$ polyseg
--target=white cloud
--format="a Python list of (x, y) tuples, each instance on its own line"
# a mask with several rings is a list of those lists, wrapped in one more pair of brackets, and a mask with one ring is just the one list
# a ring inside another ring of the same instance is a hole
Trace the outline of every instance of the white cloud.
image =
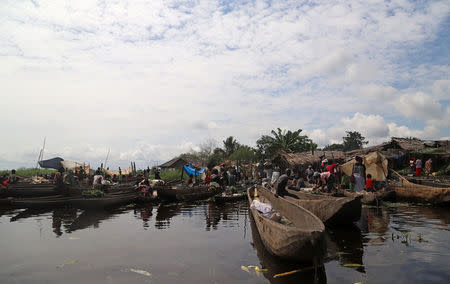
[(399, 112), (408, 117), (413, 117), (420, 120), (437, 119), (441, 118), (441, 106), (439, 102), (438, 102), (429, 95), (424, 93), (419, 92), (414, 94), (408, 94), (402, 95), (396, 103), (396, 107)]
[(393, 115), (395, 106), (399, 107), (395, 120), (400, 121), (393, 131), (401, 132), (404, 127), (411, 129), (409, 117), (418, 115), (437, 129), (428, 130), (430, 135), (445, 128), (440, 110), (448, 96), (449, 67), (432, 62), (414, 62), (409, 53), (436, 39), (450, 10), (449, 1), (435, 1), (420, 3), (396, 0), (385, 3), (374, 1), (317, 1), (312, 5), (300, 5), (296, 2), (274, 1), (269, 5), (263, 1), (241, 2), (226, 2), (230, 9), (225, 9), (218, 1), (39, 1), (38, 6), (32, 2), (11, 0), (2, 2), (0, 29), (0, 94), (3, 107), (0, 118), (5, 121), (0, 155), (9, 161), (28, 163), (39, 149), (42, 137), (47, 137), (49, 151), (78, 159), (101, 161), (106, 148), (117, 154), (113, 163), (128, 163), (127, 159), (164, 159), (188, 148), (182, 145), (198, 145), (203, 137), (225, 138), (231, 134), (244, 143), (254, 143), (258, 137), (281, 125), (294, 129), (303, 128), (319, 141), (341, 141), (345, 130), (355, 127), (374, 141), (387, 135), (390, 129), (382, 118)]

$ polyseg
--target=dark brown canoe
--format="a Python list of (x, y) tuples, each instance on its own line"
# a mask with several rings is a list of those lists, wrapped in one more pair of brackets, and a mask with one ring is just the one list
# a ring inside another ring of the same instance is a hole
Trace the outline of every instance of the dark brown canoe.
[(68, 197), (61, 195), (56, 195), (54, 196), (41, 197), (27, 198), (17, 198), (11, 199), (10, 204), (13, 206), (20, 208), (39, 208), (54, 207), (58, 207), (66, 205), (68, 200)]
[(270, 203), (274, 210), (290, 221), (291, 225), (276, 222), (265, 217), (257, 210), (251, 209), (252, 214), (261, 239), (264, 245), (269, 252), (279, 257), (309, 263), (313, 262), (317, 263), (321, 261), (326, 251), (325, 239), (324, 238), (325, 227), (321, 220), (309, 211), (282, 198), (277, 198), (268, 190), (262, 187), (258, 186), (247, 189), (247, 193), (249, 204), (253, 201), (255, 187), (257, 190), (258, 197), (261, 202)]
[(60, 194), (56, 190), (54, 184), (40, 184), (22, 183), (17, 184), (13, 184), (8, 186), (8, 188), (0, 188), (0, 196), (5, 197), (33, 197), (50, 196)]
[(71, 198), (67, 200), (68, 204), (74, 207), (84, 209), (102, 209), (115, 206), (127, 204), (132, 202), (136, 199), (137, 195), (134, 193), (127, 194), (122, 194), (110, 195), (106, 194), (102, 197), (88, 198), (79, 197), (81, 198)]
[(210, 197), (214, 196), (222, 192), (224, 190), (221, 188), (211, 188), (208, 186), (199, 186), (189, 187), (181, 185), (170, 185), (166, 186), (155, 186), (154, 189), (156, 189), (158, 193), (158, 197), (165, 200), (178, 201), (186, 201), (206, 199)]
[(330, 195), (315, 194), (299, 192), (291, 190), (288, 190), (289, 193), (296, 195), (299, 199), (288, 196), (282, 197), (310, 211), (319, 218), (323, 222), (328, 225), (346, 224), (350, 224), (359, 220), (361, 213), (361, 197), (357, 196), (347, 197), (334, 197)]
[(219, 203), (234, 202), (239, 200), (243, 200), (246, 198), (247, 194), (245, 193), (234, 193), (236, 194), (228, 195), (221, 194), (214, 196), (214, 202)]

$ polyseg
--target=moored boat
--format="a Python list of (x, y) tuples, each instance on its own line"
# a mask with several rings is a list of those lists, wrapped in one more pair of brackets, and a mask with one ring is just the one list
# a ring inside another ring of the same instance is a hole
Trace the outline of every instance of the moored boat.
[(235, 193), (230, 195), (223, 194), (219, 194), (215, 196), (214, 197), (214, 202), (218, 203), (235, 202), (233, 201), (243, 200), (246, 198), (247, 194), (243, 192), (239, 193)]
[(402, 200), (423, 203), (430, 203), (438, 205), (450, 205), (450, 187), (437, 187), (418, 184), (410, 182), (399, 174), (397, 172), (393, 171), (399, 178), (399, 182), (392, 182), (387, 185), (391, 190), (395, 192), (396, 198), (398, 200)]
[(158, 196), (162, 199), (176, 201), (185, 201), (205, 199), (216, 195), (222, 192), (224, 190), (220, 187), (213, 187), (204, 185), (191, 187), (180, 185), (166, 185), (162, 186), (155, 186), (154, 189), (156, 189), (158, 193)]
[(315, 214), (323, 222), (328, 225), (339, 224), (350, 224), (357, 221), (360, 217), (361, 213), (361, 196), (341, 197), (335, 197), (330, 195), (306, 193), (290, 190), (287, 191), (290, 193), (296, 195), (299, 199), (288, 196), (282, 197), (289, 201), (301, 206)]
[(282, 198), (277, 198), (268, 190), (263, 187), (250, 187), (247, 192), (248, 201), (251, 205), (255, 195), (255, 190), (260, 201), (271, 205), (274, 210), (289, 221), (288, 223), (280, 223), (263, 216), (260, 212), (255, 209), (251, 209), (252, 214), (261, 239), (264, 245), (269, 252), (279, 257), (304, 262), (320, 262), (326, 250), (324, 237), (325, 227), (321, 220), (309, 211), (300, 206), (290, 202)]

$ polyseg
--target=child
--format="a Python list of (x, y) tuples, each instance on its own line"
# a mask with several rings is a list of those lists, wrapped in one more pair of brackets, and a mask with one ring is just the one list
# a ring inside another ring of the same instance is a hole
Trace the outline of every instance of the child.
[(373, 192), (375, 191), (374, 188), (372, 181), (372, 179), (370, 178), (372, 178), (371, 174), (367, 174), (367, 176), (365, 188), (367, 192)]

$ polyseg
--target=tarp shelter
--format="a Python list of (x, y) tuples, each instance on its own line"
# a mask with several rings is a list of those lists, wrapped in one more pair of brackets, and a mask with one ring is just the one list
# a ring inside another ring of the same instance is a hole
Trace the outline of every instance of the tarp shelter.
[[(363, 163), (366, 168), (366, 174), (371, 174), (373, 179), (377, 181), (386, 181), (388, 173), (388, 159), (382, 154), (378, 152), (372, 152), (362, 157), (363, 159)], [(353, 165), (357, 162), (353, 158), (352, 160), (342, 165), (341, 169), (346, 175), (350, 176), (352, 175)]]
[(45, 168), (55, 169), (58, 170), (62, 167), (61, 162), (65, 160), (59, 157), (56, 157), (51, 159), (45, 160), (43, 160), (38, 162), (40, 167)]
[(194, 168), (190, 162), (188, 166), (184, 166), (184, 169), (188, 175), (202, 175), (206, 170), (206, 168), (200, 169), (201, 170), (195, 169), (195, 166)]

